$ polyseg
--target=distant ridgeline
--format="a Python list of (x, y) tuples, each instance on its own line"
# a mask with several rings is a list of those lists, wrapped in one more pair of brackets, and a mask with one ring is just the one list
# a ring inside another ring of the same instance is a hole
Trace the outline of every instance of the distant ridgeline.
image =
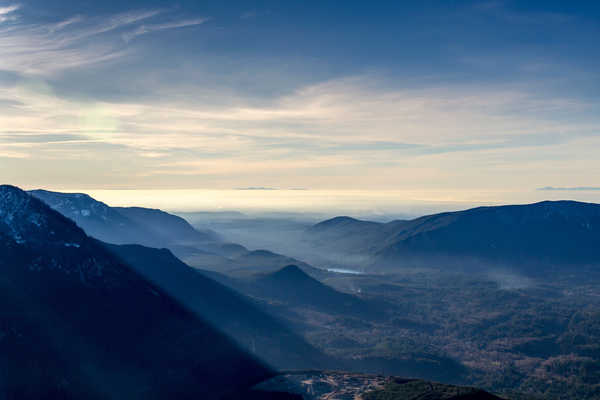
[(153, 247), (165, 247), (175, 243), (183, 245), (187, 243), (203, 243), (219, 241), (219, 237), (215, 232), (207, 230), (199, 231), (191, 226), (184, 219), (157, 209), (152, 209), (136, 207), (111, 207), (83, 193), (64, 193), (41, 190), (34, 190), (29, 193), (43, 201), (52, 208), (74, 221), (90, 235), (98, 239), (115, 244), (130, 244), (135, 243)]
[(137, 207), (113, 207), (94, 199), (86, 194), (53, 192), (42, 190), (34, 190), (29, 193), (38, 198), (60, 213), (76, 222), (87, 234), (105, 242), (113, 244), (136, 244), (158, 248), (167, 248), (188, 264), (200, 268), (207, 268), (221, 272), (238, 271), (242, 272), (250, 267), (263, 269), (263, 271), (274, 271), (290, 264), (295, 264), (309, 270), (310, 266), (297, 260), (264, 250), (250, 251), (240, 244), (226, 242), (214, 231), (207, 229), (195, 229), (184, 219), (161, 210)]
[(396, 221), (385, 223), (362, 221), (346, 217), (339, 217), (319, 223), (308, 230), (305, 235), (306, 241), (322, 251), (328, 250), (340, 253), (367, 255), (368, 259), (363, 266), (367, 271), (392, 271), (396, 268), (409, 267), (464, 268), (481, 270), (490, 267), (512, 268), (530, 274), (567, 270), (574, 267), (600, 266), (600, 205), (570, 201), (548, 201), (534, 204), (475, 208), (464, 211), (443, 213), (423, 217), (408, 221)]

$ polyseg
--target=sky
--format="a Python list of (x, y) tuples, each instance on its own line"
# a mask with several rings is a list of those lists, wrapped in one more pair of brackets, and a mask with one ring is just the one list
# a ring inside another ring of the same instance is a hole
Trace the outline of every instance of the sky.
[(414, 201), (497, 202), (523, 202), (551, 198), (569, 198), (600, 202), (600, 3), (593, 1), (344, 1), (132, 1), (0, 0), (0, 181), (28, 188), (106, 192), (114, 189), (114, 197), (132, 190), (231, 190), (253, 188), (239, 194), (256, 197), (257, 189), (303, 189), (324, 193), (361, 191), (381, 200), (388, 193), (410, 193)]

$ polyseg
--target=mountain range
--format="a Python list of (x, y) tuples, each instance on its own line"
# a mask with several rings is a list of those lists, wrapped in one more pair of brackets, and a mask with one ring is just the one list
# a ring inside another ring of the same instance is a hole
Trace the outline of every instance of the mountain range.
[(184, 219), (160, 210), (137, 207), (111, 207), (104, 203), (96, 200), (86, 194), (80, 193), (65, 193), (42, 190), (31, 190), (30, 194), (46, 203), (52, 208), (74, 221), (91, 236), (103, 241), (116, 244), (128, 244), (135, 243), (153, 247), (166, 247), (172, 245), (198, 245), (220, 241), (219, 236), (214, 232), (209, 230), (199, 231), (187, 223)]
[[(486, 281), (467, 280), (448, 285), (434, 280), (426, 273), (386, 274), (407, 267), (435, 267), (449, 270), (445, 277), (460, 277), (451, 271), (509, 267), (527, 274), (585, 271), (597, 265), (599, 205), (573, 202), (548, 202), (519, 206), (484, 207), (380, 224), (341, 216), (317, 224), (304, 231), (301, 247), (360, 260), (366, 274), (331, 273), (268, 250), (252, 250), (228, 241), (213, 231), (193, 228), (185, 220), (158, 209), (110, 207), (85, 195), (34, 191), (30, 194), (11, 186), (0, 186), (0, 355), (0, 393), (7, 398), (206, 398), (299, 399), (296, 391), (261, 392), (261, 383), (276, 375), (275, 370), (325, 368), (393, 374), (481, 386), (495, 390), (516, 387), (521, 381), (499, 385), (491, 372), (480, 368), (460, 348), (488, 357), (498, 348), (486, 344), (486, 338), (506, 338), (508, 348), (499, 352), (519, 360), (532, 352), (544, 358), (545, 344), (567, 346), (549, 355), (574, 354), (565, 341), (556, 341), (554, 336), (582, 320), (575, 331), (584, 338), (585, 356), (597, 357), (587, 310), (573, 317), (565, 306), (580, 298), (566, 298), (548, 305), (544, 313), (555, 313), (570, 324), (536, 315), (548, 287), (531, 288), (531, 298), (522, 290), (513, 292)], [(318, 372), (309, 389), (326, 387), (347, 396), (356, 384), (371, 398), (403, 398), (407, 393), (425, 398), (496, 398), (484, 392), (404, 379), (383, 380), (374, 393), (368, 375)], [(180, 254), (213, 257), (215, 265), (199, 263), (193, 268), (176, 256)], [(53, 209), (38, 199), (46, 196)], [(473, 348), (463, 341), (479, 340)], [(302, 378), (290, 387), (307, 384)], [(500, 308), (507, 308), (508, 321)]]
[(246, 352), (195, 312), (110, 252), (98, 241), (88, 236), (74, 223), (39, 200), (15, 187), (0, 185), (0, 291), (2, 298), (0, 305), (0, 392), (4, 398), (88, 399), (217, 398), (237, 390), (242, 390), (272, 375), (271, 369)]
[(236, 272), (242, 275), (249, 271), (273, 271), (293, 263), (308, 269), (312, 268), (307, 264), (282, 255), (264, 250), (250, 250), (239, 244), (226, 242), (215, 232), (209, 229), (198, 229), (193, 227), (183, 218), (160, 210), (138, 207), (112, 207), (83, 193), (66, 193), (41, 190), (31, 190), (30, 194), (46, 203), (52, 208), (74, 221), (88, 234), (104, 242), (115, 244), (138, 244), (150, 247), (170, 249), (175, 255), (194, 267), (224, 272)]
[(397, 268), (410, 267), (468, 268), (483, 269), (490, 267), (509, 268), (529, 274), (563, 271), (574, 266), (582, 267), (597, 266), (600, 262), (600, 205), (570, 201), (546, 201), (534, 204), (485, 207), (431, 215), (407, 221), (401, 220), (384, 223), (369, 222), (346, 217), (337, 217), (314, 225), (305, 232), (304, 240), (320, 250), (364, 257), (363, 269), (370, 271), (393, 271)]

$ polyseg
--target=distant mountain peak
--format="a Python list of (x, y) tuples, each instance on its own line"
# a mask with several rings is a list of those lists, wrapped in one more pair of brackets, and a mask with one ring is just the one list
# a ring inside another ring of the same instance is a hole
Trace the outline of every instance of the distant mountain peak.
[(21, 189), (15, 186), (8, 184), (4, 184), (0, 185), (0, 192), (5, 192), (9, 191), (18, 192), (23, 192)]
[(316, 294), (319, 291), (326, 287), (326, 286), (309, 275), (296, 265), (290, 264), (274, 272), (264, 275), (260, 280), (265, 283), (269, 281), (269, 284), (275, 285), (279, 290), (283, 290), (287, 294), (297, 291)]
[(257, 249), (259, 250), (254, 250), (250, 252), (250, 255), (254, 256), (269, 257), (273, 256), (276, 254), (268, 250), (262, 249)]
[(42, 190), (33, 190), (28, 192), (68, 218), (72, 219), (90, 235), (104, 241), (117, 244), (136, 243), (156, 247), (162, 247), (181, 242), (218, 242), (220, 239), (217, 234), (211, 231), (200, 231), (195, 229), (184, 219), (161, 210), (138, 207), (112, 207), (83, 193), (65, 193)]
[(76, 215), (84, 217), (89, 217), (93, 214), (102, 214), (106, 215), (110, 207), (106, 204), (93, 198), (87, 194), (83, 193), (67, 193), (57, 192), (40, 189), (29, 190), (28, 193), (48, 204), (51, 208), (56, 209), (60, 212), (63, 213), (68, 211)]
[(30, 201), (30, 197), (27, 193), (16, 187), (11, 185), (0, 185), (0, 212), (7, 212), (15, 208), (18, 204), (25, 205)]
[(84, 232), (75, 225), (72, 221), (51, 209), (41, 201), (18, 188), (10, 185), (0, 185), (0, 232), (13, 239), (16, 244), (24, 244), (30, 242), (64, 243), (66, 247), (77, 247), (80, 241), (87, 237)]
[(358, 228), (362, 229), (366, 227), (379, 227), (382, 223), (361, 220), (347, 216), (339, 216), (323, 221), (312, 226), (310, 230), (316, 231), (320, 231), (350, 228)]
[(298, 266), (294, 265), (288, 265), (277, 271), (270, 274), (274, 277), (281, 278), (294, 278), (294, 279), (298, 278), (307, 279), (305, 278), (312, 279), (310, 276), (303, 271)]
[[(34, 225), (41, 222), (38, 214), (28, 213), (31, 206), (31, 198), (24, 192), (14, 186), (6, 185), (0, 185), (0, 224), (4, 225), (8, 234), (18, 243), (24, 240), (22, 236), (25, 221), (22, 221), (20, 217), (25, 217)], [(30, 220), (33, 216), (36, 220)]]
[(60, 196), (67, 197), (78, 198), (83, 199), (87, 199), (95, 201), (92, 197), (85, 193), (80, 193), (76, 192), (70, 193), (51, 191), (43, 189), (36, 189), (28, 191), (28, 193), (33, 194), (43, 194)]
[(324, 226), (337, 225), (346, 223), (359, 222), (359, 220), (348, 216), (337, 216), (324, 221), (323, 221), (315, 225), (318, 226)]

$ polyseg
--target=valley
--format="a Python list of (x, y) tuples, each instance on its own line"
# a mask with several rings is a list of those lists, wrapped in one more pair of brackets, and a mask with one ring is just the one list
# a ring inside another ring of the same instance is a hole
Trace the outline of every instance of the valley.
[[(410, 226), (417, 236), (453, 225), (445, 215), (423, 218), (428, 228), (415, 228), (417, 221), (371, 222), (342, 217), (310, 225), (309, 221), (241, 218), (239, 214), (228, 214), (203, 224), (194, 216), (195, 228), (183, 218), (159, 210), (111, 207), (86, 195), (36, 191), (31, 193), (74, 221), (95, 239), (89, 238), (94, 247), (102, 248), (196, 316), (227, 335), (246, 352), (263, 361), (274, 370), (314, 370), (309, 377), (291, 371), (284, 380), (291, 387), (302, 387), (304, 399), (364, 398), (403, 398), (422, 389), (414, 379), (477, 387), (506, 398), (600, 399), (600, 354), (599, 339), (600, 273), (589, 263), (596, 255), (586, 246), (584, 263), (576, 258), (571, 265), (531, 274), (532, 264), (517, 263), (506, 269), (511, 257), (496, 263), (500, 254), (495, 249), (475, 266), (473, 257), (465, 256), (463, 247), (457, 245), (456, 255), (431, 256), (426, 267), (410, 262), (383, 269), (376, 263), (379, 242)], [(557, 204), (557, 209), (548, 211), (548, 202), (527, 210), (526, 216), (536, 224), (540, 214), (558, 230), (561, 225), (581, 235), (594, 229), (599, 214), (593, 205)], [(469, 392), (440, 389), (443, 393), (430, 398), (471, 398)], [(494, 238), (514, 228), (506, 223), (495, 226)], [(466, 257), (465, 265), (447, 261), (454, 257)], [(592, 247), (596, 240), (593, 234), (582, 243)], [(340, 256), (328, 257), (326, 253), (348, 255), (349, 263)], [(292, 248), (298, 243), (291, 257), (281, 251)], [(268, 382), (272, 392), (282, 385)], [(480, 241), (477, 258), (485, 253)], [(451, 215), (450, 221), (462, 218), (460, 213)], [(563, 258), (556, 259), (547, 259), (552, 266)], [(349, 371), (345, 373), (319, 372), (328, 370)], [(273, 244), (277, 253), (265, 248)], [(506, 241), (507, 248), (518, 242)], [(524, 241), (530, 233), (522, 231)], [(431, 390), (435, 385), (422, 383)], [(443, 223), (429, 222), (441, 218)]]

